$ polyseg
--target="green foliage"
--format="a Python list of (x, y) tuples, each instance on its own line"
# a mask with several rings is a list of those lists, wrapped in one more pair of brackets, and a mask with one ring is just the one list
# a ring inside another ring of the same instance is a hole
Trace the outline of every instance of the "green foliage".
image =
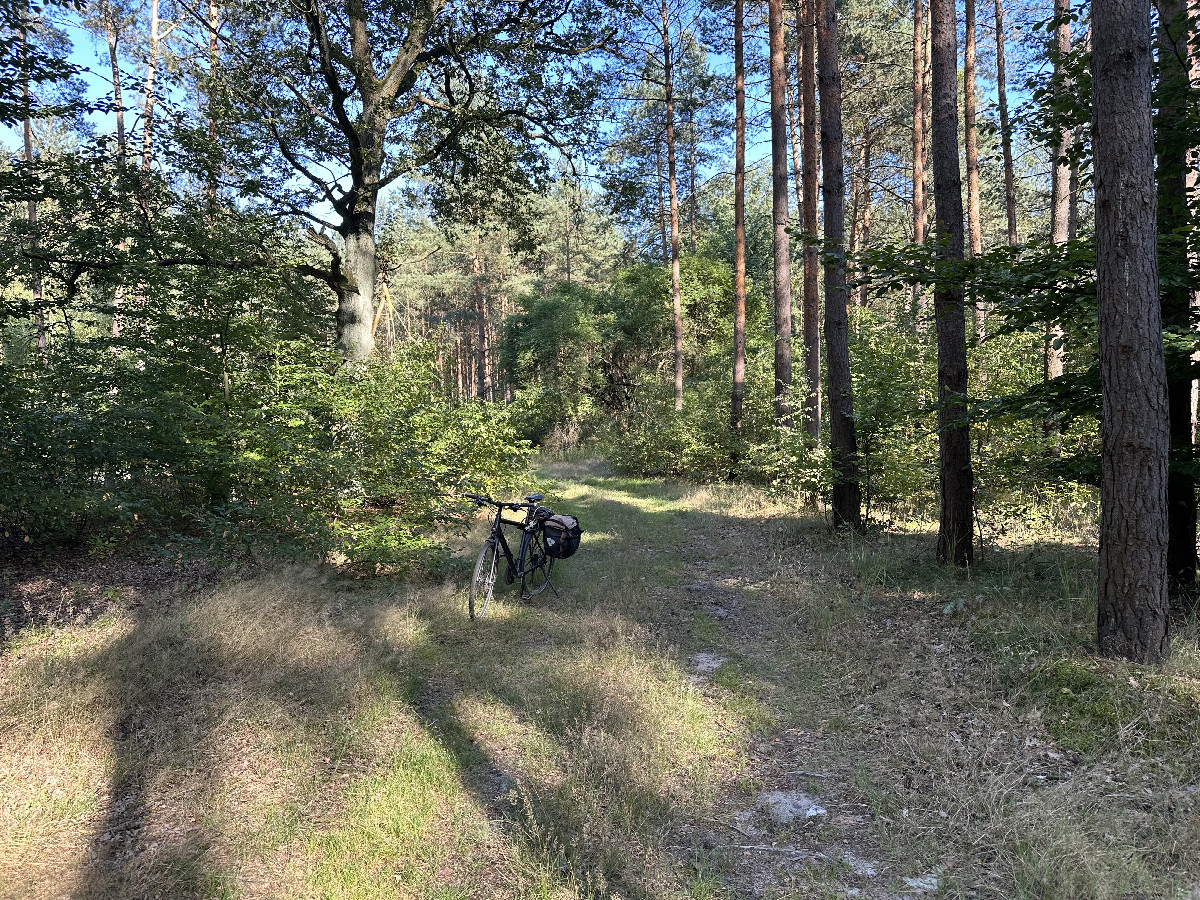
[[(166, 184), (148, 176), (125, 182), (128, 170), (86, 154), (46, 165), (38, 253), (21, 252), (29, 245), (21, 219), (7, 223), (0, 268), (11, 288), (0, 295), (4, 354), (0, 361), (0, 440), (13, 451), (0, 458), (0, 548), (41, 552), (75, 541), (103, 551), (129, 536), (147, 537), (172, 552), (186, 548), (329, 555), (360, 565), (407, 566), (437, 550), (436, 534), (465, 520), (467, 510), (454, 498), (465, 489), (487, 491), (507, 487), (523, 469), (526, 453), (504, 410), (477, 404), (457, 405), (445, 399), (435, 341), (412, 339), (363, 369), (346, 369), (333, 351), (324, 291), (296, 277), (300, 245), (286, 232), (253, 212), (205, 211), (173, 197)], [(24, 287), (40, 278), (50, 340), (44, 352), (30, 346), (31, 292)], [(90, 200), (88, 182), (106, 174), (127, 188)], [(137, 214), (146, 205), (155, 211), (151, 220)]]

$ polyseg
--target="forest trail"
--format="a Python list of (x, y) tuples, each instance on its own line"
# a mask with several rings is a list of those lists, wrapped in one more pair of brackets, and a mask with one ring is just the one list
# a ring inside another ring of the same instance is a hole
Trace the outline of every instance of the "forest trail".
[[(545, 461), (539, 475), (554, 508), (580, 515), (584, 548), (554, 572), (558, 591), (523, 604), (505, 590), (479, 623), (466, 619), (465, 587), (483, 523), (447, 583), (352, 582), (300, 568), (225, 583), (166, 601), (134, 596), (83, 622), (22, 632), (0, 655), (0, 898), (530, 897), (612, 896), (624, 898), (1173, 897), (1200, 885), (1196, 700), (1173, 681), (1137, 683), (1125, 668), (1083, 657), (1095, 554), (1065, 542), (997, 551), (971, 576), (935, 569), (931, 534), (893, 532), (859, 540), (832, 536), (819, 514), (798, 515), (745, 488), (619, 478), (595, 461)], [(1156, 722), (1104, 718), (1091, 707), (1133, 690)]]

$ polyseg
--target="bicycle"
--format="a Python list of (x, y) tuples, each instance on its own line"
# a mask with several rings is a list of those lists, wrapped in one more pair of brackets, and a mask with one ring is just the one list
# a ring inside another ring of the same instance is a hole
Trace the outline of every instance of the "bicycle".
[[(507, 584), (513, 584), (517, 578), (521, 578), (521, 599), (526, 600), (541, 593), (549, 586), (557, 596), (557, 591), (550, 582), (550, 573), (555, 559), (546, 553), (543, 536), (543, 522), (554, 514), (547, 508), (539, 505), (543, 494), (530, 494), (523, 503), (507, 503), (476, 495), (463, 495), (480, 507), (494, 506), (496, 510), (489, 536), (481, 550), (474, 570), (468, 600), (470, 618), (475, 619), (483, 616), (493, 595), (499, 560), (502, 553), (507, 563), (505, 578)], [(502, 529), (504, 525), (521, 529), (521, 539), (517, 555), (514, 557)], [(524, 521), (517, 521), (502, 517), (505, 510), (526, 512)]]

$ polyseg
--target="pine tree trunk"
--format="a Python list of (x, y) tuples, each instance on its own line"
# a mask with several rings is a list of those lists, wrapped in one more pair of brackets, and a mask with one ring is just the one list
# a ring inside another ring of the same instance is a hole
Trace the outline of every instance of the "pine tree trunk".
[[(938, 561), (966, 567), (973, 561), (973, 479), (966, 405), (968, 382), (965, 321), (962, 287), (939, 282), (934, 292), (938, 353), (938, 419), (941, 504), (937, 552)], [(963, 260), (964, 252), (962, 192), (958, 150), (957, 93), (957, 41), (954, 0), (931, 0), (932, 149), (938, 254), (944, 264)]]
[(694, 119), (694, 110), (690, 104), (688, 108), (689, 162), (689, 237), (690, 250), (693, 255), (697, 253), (697, 198), (696, 194), (697, 186), (697, 147), (698, 139)]
[[(1070, 229), (1070, 196), (1071, 168), (1066, 159), (1070, 149), (1071, 129), (1065, 128), (1059, 133), (1057, 142), (1052, 148), (1051, 229), (1050, 242), (1059, 246), (1068, 242)], [(1071, 48), (1070, 0), (1054, 0), (1054, 11), (1058, 22), (1053, 35), (1054, 75), (1065, 91), (1070, 85), (1062, 81), (1062, 60)], [(1059, 323), (1051, 323), (1047, 329), (1044, 346), (1044, 377), (1047, 382), (1063, 375), (1065, 356), (1063, 344), (1065, 334)], [(1054, 428), (1054, 420), (1046, 419), (1045, 432), (1050, 433)]]
[(668, 189), (671, 231), (671, 278), (674, 336), (674, 406), (677, 411), (683, 409), (683, 333), (680, 264), (680, 234), (675, 151), (674, 107), (672, 73), (672, 62), (667, 0), (663, 0), (661, 7), (662, 33), (664, 58), (664, 88), (668, 174)]
[(770, 105), (772, 160), (773, 289), (774, 307), (774, 373), (775, 419), (778, 424), (790, 425), (792, 421), (791, 286), (790, 262), (788, 144), (785, 101), (786, 65), (782, 0), (768, 0), (770, 55)]
[(1160, 308), (1156, 236), (1157, 209), (1151, 91), (1151, 24), (1149, 0), (1094, 0), (1092, 7), (1093, 48), (1091, 56), (1099, 330), (1099, 360), (1102, 390), (1102, 465), (1097, 634), (1101, 653), (1142, 663), (1155, 663), (1169, 652), (1167, 543), (1167, 491), (1170, 430)]
[(802, 151), (804, 198), (802, 206), (805, 243), (803, 254), (803, 329), (807, 388), (804, 415), (806, 430), (815, 443), (821, 440), (822, 426), (821, 368), (818, 283), (819, 249), (816, 243), (818, 239), (818, 181), (819, 177), (818, 132), (819, 128), (816, 97), (815, 0), (800, 0), (797, 28), (800, 37), (801, 57), (800, 64)]
[(656, 178), (658, 190), (659, 221), (661, 244), (661, 254), (664, 265), (670, 261), (670, 250), (666, 193), (666, 180), (663, 173), (662, 156), (660, 142), (656, 137), (654, 147), (655, 152)]
[[(914, 0), (913, 73), (913, 142), (912, 146), (913, 166), (912, 188), (913, 198), (913, 239), (915, 244), (921, 245), (925, 243), (927, 227), (927, 210), (925, 193), (926, 179), (925, 135), (927, 118), (925, 77), (926, 51), (925, 23), (926, 11), (923, 0)], [(927, 313), (926, 291), (922, 285), (914, 284), (912, 301), (915, 325), (919, 328)]]
[(791, 154), (792, 174), (797, 201), (797, 219), (802, 223), (804, 218), (804, 208), (802, 164), (800, 152), (800, 136), (803, 126), (802, 121), (798, 121), (801, 115), (793, 97), (792, 82), (788, 79), (786, 85), (786, 97), (787, 119)]
[(1177, 337), (1181, 346), (1167, 358), (1167, 384), (1172, 464), (1167, 483), (1168, 519), (1168, 587), (1173, 606), (1186, 615), (1195, 606), (1197, 564), (1197, 514), (1196, 479), (1189, 473), (1193, 463), (1191, 355), (1195, 341), (1193, 315), (1194, 293), (1189, 287), (1189, 258), (1184, 235), (1192, 222), (1188, 178), (1193, 171), (1188, 159), (1195, 149), (1188, 145), (1185, 118), (1191, 88), (1189, 78), (1191, 63), (1188, 10), (1183, 0), (1159, 0), (1158, 55), (1160, 71), (1158, 88), (1160, 99), (1156, 134), (1158, 177), (1158, 228), (1162, 282), (1161, 304), (1164, 328)]
[[(32, 174), (35, 161), (32, 120), (31, 116), (32, 102), (30, 83), (29, 48), (27, 27), (22, 26), (21, 31), (22, 83), (22, 102), (25, 113), (22, 124), (24, 161)], [(32, 278), (31, 289), (34, 312), (36, 343), (39, 353), (44, 354), (48, 348), (48, 335), (43, 307), (43, 288), (41, 276), (35, 274)], [(37, 237), (38, 212), (36, 199), (29, 199), (27, 203), (27, 219), (32, 235), (32, 245), (35, 250), (38, 246)]]
[[(967, 178), (967, 196), (969, 245), (972, 257), (980, 256), (982, 248), (979, 159), (976, 126), (976, 23), (975, 0), (965, 0), (964, 96), (963, 104), (965, 159)], [(980, 320), (981, 309), (976, 308), (976, 319)]]
[(848, 342), (848, 322), (844, 254), (844, 196), (842, 110), (836, 5), (834, 0), (817, 0), (817, 45), (823, 173), (822, 194), (824, 207), (825, 279), (825, 334), (828, 374), (831, 444), (834, 475), (832, 506), (834, 526), (862, 531), (860, 478), (856, 430), (853, 415), (853, 401)]
[(997, 95), (1000, 124), (1000, 136), (1003, 159), (1004, 185), (1008, 246), (1016, 246), (1018, 242), (1016, 212), (1015, 177), (1012, 150), (1012, 134), (1008, 108), (1005, 65), (1005, 44), (1002, 0), (995, 0), (995, 27), (997, 51)]
[(477, 246), (472, 258), (472, 284), (477, 325), (476, 397), (481, 400), (491, 400), (492, 389), (491, 378), (488, 365), (488, 314), (485, 293), (483, 289), (483, 276), (482, 267)]
[[(861, 161), (862, 175), (860, 179), (862, 198), (860, 202), (861, 212), (861, 219), (858, 236), (858, 249), (860, 253), (866, 251), (870, 238), (870, 230), (873, 200), (872, 181), (872, 134), (869, 129), (865, 134)], [(866, 307), (868, 300), (868, 285), (864, 283), (859, 286), (857, 303), (859, 307)]]
[(924, 244), (927, 224), (927, 215), (925, 199), (925, 183), (926, 173), (924, 125), (926, 116), (924, 75), (925, 63), (925, 42), (924, 33), (925, 11), (923, 0), (914, 0), (913, 75), (913, 103), (914, 107), (912, 152), (913, 160), (912, 190), (913, 194), (913, 239), (916, 244)]
[(734, 7), (735, 123), (734, 225), (735, 229), (735, 257), (734, 280), (735, 301), (734, 320), (733, 377), (731, 405), (731, 424), (734, 431), (739, 431), (742, 425), (746, 354), (746, 248), (745, 205), (746, 127), (744, 50), (743, 41), (744, 0), (735, 0)]

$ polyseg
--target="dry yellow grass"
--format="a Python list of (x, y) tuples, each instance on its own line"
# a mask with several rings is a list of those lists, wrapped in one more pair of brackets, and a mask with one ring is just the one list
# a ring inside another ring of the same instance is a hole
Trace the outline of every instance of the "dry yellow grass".
[[(467, 620), (463, 592), (471, 557), (443, 583), (351, 582), (305, 567), (237, 579), (161, 603), (119, 604), (99, 619), (23, 632), (0, 656), (0, 898), (537, 898), (605, 895), (624, 898), (890, 896), (911, 892), (904, 879), (935, 874), (942, 897), (1181, 897), (1200, 880), (1197, 704), (1200, 664), (1194, 630), (1180, 635), (1171, 667), (1150, 673), (1093, 659), (1087, 652), (1092, 555), (1068, 539), (1012, 542), (968, 576), (936, 570), (928, 533), (890, 533), (862, 541), (829, 536), (820, 517), (798, 515), (744, 488), (616, 479), (595, 464), (561, 461), (543, 468), (556, 505), (581, 513), (585, 549), (555, 572), (561, 594), (522, 605), (506, 592), (479, 623)], [(765, 792), (809, 791), (829, 809), (812, 821), (774, 828), (754, 808)], [(689, 656), (710, 652), (716, 671), (689, 678)]]

